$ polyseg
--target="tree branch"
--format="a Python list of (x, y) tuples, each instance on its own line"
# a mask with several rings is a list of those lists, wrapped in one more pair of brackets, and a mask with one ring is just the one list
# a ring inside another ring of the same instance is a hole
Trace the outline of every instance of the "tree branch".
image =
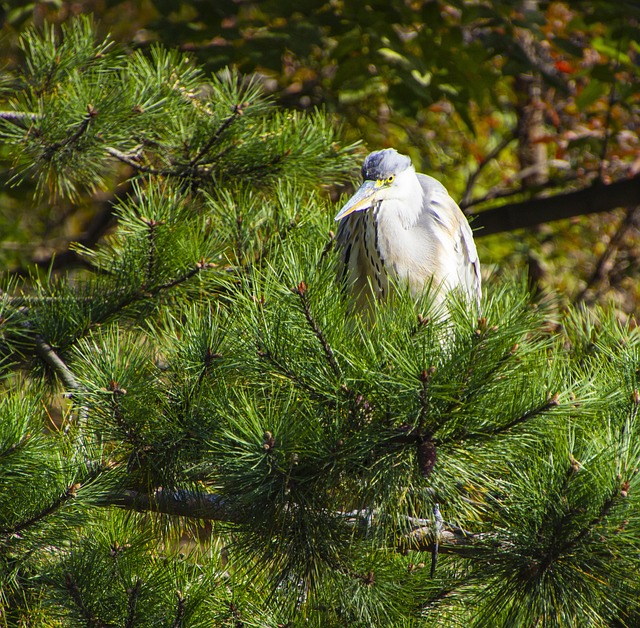
[(56, 374), (68, 389), (76, 392), (81, 390), (81, 386), (71, 371), (50, 345), (44, 339), (41, 335), (37, 335), (35, 340), (36, 352), (42, 359)]
[(435, 441), (439, 445), (456, 443), (464, 439), (475, 439), (480, 440), (494, 437), (509, 431), (521, 424), (533, 418), (558, 406), (559, 404), (557, 392), (540, 405), (528, 411), (506, 423), (486, 432), (479, 432), (469, 431), (462, 429), (444, 439)]
[[(46, 364), (50, 367), (63, 383), (67, 389), (71, 392), (69, 396), (73, 397), (73, 395), (83, 391), (83, 388), (74, 375), (65, 363), (57, 354), (54, 350), (44, 339), (39, 333), (35, 339), (36, 352)], [(85, 426), (88, 419), (88, 408), (85, 402), (79, 405), (77, 418), (79, 426)], [(65, 432), (69, 430), (72, 421), (70, 421), (65, 428)]]
[(125, 623), (125, 628), (132, 628), (135, 626), (136, 608), (141, 588), (142, 588), (142, 580), (138, 577), (133, 587), (128, 590), (128, 612), (127, 619)]
[(287, 378), (295, 385), (309, 394), (312, 398), (324, 401), (327, 401), (329, 398), (319, 392), (296, 373), (290, 369), (287, 365), (278, 359), (270, 350), (262, 348), (259, 346), (257, 351), (258, 357), (269, 362), (278, 372), (281, 375)]
[(93, 119), (99, 114), (92, 105), (88, 103), (87, 108), (87, 112), (80, 123), (79, 123), (75, 132), (71, 135), (63, 140), (54, 143), (44, 147), (43, 156), (47, 159), (58, 150), (76, 142), (84, 135)]
[[(138, 512), (152, 512), (169, 515), (232, 523), (248, 523), (245, 515), (232, 509), (223, 496), (186, 490), (173, 491), (161, 488), (149, 494), (131, 490), (126, 490), (116, 495), (104, 499), (103, 506), (114, 506)], [(411, 551), (430, 552), (434, 549), (436, 540), (436, 527), (438, 527), (438, 553), (443, 554), (469, 555), (473, 546), (488, 535), (476, 535), (443, 521), (435, 522), (424, 520), (416, 520), (416, 527), (410, 532), (400, 537), (396, 544), (396, 550), (405, 553)], [(368, 534), (371, 517), (371, 511), (356, 511), (348, 513), (337, 513), (348, 524), (361, 529), (363, 534)]]
[(640, 205), (640, 175), (632, 178), (606, 185), (599, 181), (586, 188), (574, 192), (564, 193), (542, 198), (536, 198), (517, 203), (512, 203), (488, 210), (476, 212), (469, 215), (476, 238), (502, 232), (531, 227), (540, 224), (592, 213), (600, 213), (623, 207)]
[(140, 512), (152, 512), (184, 517), (197, 518), (212, 521), (221, 521), (235, 523), (239, 523), (245, 520), (241, 513), (233, 511), (223, 497), (218, 495), (185, 490), (172, 491), (167, 489), (158, 489), (151, 494), (130, 490), (125, 490), (114, 497), (106, 499), (104, 505), (113, 505), (125, 509)]
[(92, 321), (92, 324), (99, 324), (130, 306), (145, 299), (157, 297), (160, 293), (178, 286), (186, 282), (205, 269), (211, 268), (216, 265), (200, 259), (194, 267), (186, 271), (182, 274), (162, 284), (159, 284), (147, 290), (142, 288), (128, 294), (125, 294), (114, 307)]
[[(438, 554), (452, 554), (460, 556), (469, 556), (473, 555), (473, 546), (477, 544), (483, 538), (479, 535), (470, 535), (449, 529), (441, 529), (438, 535), (437, 550)], [(424, 526), (415, 529), (408, 533), (398, 539), (396, 546), (397, 552), (406, 553), (414, 551), (431, 553), (435, 551), (436, 545), (436, 536), (434, 526)]]
[(186, 601), (184, 597), (178, 592), (177, 595), (177, 599), (176, 610), (174, 618), (170, 628), (180, 628), (184, 625), (183, 620), (184, 620)]
[(137, 171), (149, 174), (158, 175), (166, 174), (168, 173), (144, 165), (139, 162), (137, 158), (112, 147), (106, 147), (105, 149), (108, 154), (133, 168)]

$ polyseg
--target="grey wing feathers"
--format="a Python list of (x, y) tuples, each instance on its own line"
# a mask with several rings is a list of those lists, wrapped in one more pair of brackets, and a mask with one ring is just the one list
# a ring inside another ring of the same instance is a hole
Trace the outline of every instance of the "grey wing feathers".
[(463, 214), (459, 232), (460, 239), (458, 243), (462, 254), (460, 259), (461, 265), (459, 268), (459, 272), (464, 284), (466, 285), (470, 297), (476, 299), (478, 307), (480, 307), (481, 295), (481, 273), (480, 264), (471, 228)]
[(480, 264), (471, 228), (465, 216), (442, 184), (430, 176), (418, 174), (425, 195), (423, 203), (423, 210), (429, 213), (431, 219), (440, 224), (453, 246), (453, 253), (456, 263), (456, 273), (459, 281), (471, 299), (475, 299), (479, 307), (481, 296), (481, 283)]

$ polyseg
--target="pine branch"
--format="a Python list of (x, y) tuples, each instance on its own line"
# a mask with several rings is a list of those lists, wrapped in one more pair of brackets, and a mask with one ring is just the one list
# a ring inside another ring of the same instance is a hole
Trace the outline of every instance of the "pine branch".
[(159, 284), (146, 290), (137, 290), (123, 297), (115, 304), (113, 308), (108, 309), (103, 315), (98, 317), (92, 321), (93, 325), (102, 323), (137, 302), (156, 297), (161, 293), (183, 284), (203, 270), (215, 267), (215, 264), (206, 262), (204, 259), (197, 262), (195, 266), (182, 274), (162, 284)]
[(424, 370), (420, 373), (419, 378), (421, 385), (419, 393), (420, 409), (417, 424), (417, 428), (421, 433), (424, 429), (426, 421), (429, 415), (430, 405), (428, 393), (431, 378), (437, 369), (432, 365), (428, 370)]
[(86, 621), (86, 625), (90, 628), (111, 628), (109, 625), (101, 621), (98, 617), (94, 615), (84, 602), (80, 590), (71, 573), (67, 573), (65, 576), (65, 585), (72, 599), (80, 611), (83, 617)]
[[(571, 554), (573, 551), (608, 515), (618, 499), (623, 494), (623, 490), (618, 485), (607, 499), (603, 502), (597, 515), (591, 520), (572, 538), (568, 540), (560, 546), (554, 546), (532, 565), (532, 574), (539, 575), (548, 569), (563, 555)], [(581, 512), (583, 508), (575, 508), (574, 513)], [(573, 513), (568, 513), (564, 519), (569, 519)]]
[(301, 282), (293, 291), (295, 294), (299, 295), (305, 317), (311, 329), (321, 345), (327, 362), (337, 378), (341, 380), (343, 376), (341, 369), (335, 357), (334, 353), (323, 332), (312, 315), (308, 298), (307, 287), (305, 282)]
[(617, 485), (615, 489), (603, 503), (598, 513), (574, 538), (567, 541), (558, 551), (558, 555), (563, 554), (573, 549), (597, 527), (608, 515), (618, 499), (621, 495), (621, 490)]
[(235, 223), (236, 228), (235, 232), (234, 245), (236, 260), (237, 264), (240, 265), (244, 257), (244, 234), (242, 229), (243, 217), (237, 210), (236, 220)]
[(283, 153), (273, 156), (267, 163), (247, 166), (245, 167), (237, 167), (234, 172), (237, 176), (246, 177), (259, 173), (269, 172), (273, 172), (278, 164), (284, 159), (290, 155), (290, 151), (284, 151)]
[(134, 586), (128, 589), (128, 614), (127, 619), (124, 625), (127, 628), (132, 628), (136, 625), (135, 616), (136, 607), (140, 591), (142, 587), (142, 579), (137, 578)]
[(186, 600), (179, 591), (177, 594), (177, 603), (175, 616), (170, 628), (182, 628), (184, 624), (184, 617), (186, 608)]
[[(477, 553), (477, 547), (481, 541), (491, 537), (485, 535), (476, 535), (462, 534), (457, 531), (449, 529), (441, 529), (438, 534), (437, 549), (437, 555), (454, 555), (462, 557), (474, 557)], [(435, 529), (433, 525), (417, 528), (399, 538), (396, 543), (395, 550), (404, 554), (410, 552), (425, 552), (433, 555), (436, 549), (436, 538)]]
[(416, 454), (418, 466), (424, 478), (428, 478), (431, 474), (435, 466), (437, 457), (437, 449), (436, 444), (433, 438), (433, 426), (425, 426), (429, 414), (430, 406), (428, 391), (431, 378), (436, 369), (432, 365), (429, 370), (423, 370), (419, 376), (421, 387), (419, 394), (420, 405), (420, 409), (416, 427), (414, 431), (417, 437), (417, 449)]
[(153, 296), (155, 296), (161, 292), (171, 289), (189, 280), (203, 270), (209, 268), (214, 268), (215, 264), (211, 263), (207, 263), (204, 259), (197, 262), (196, 266), (182, 275), (162, 284), (160, 284), (150, 291)]
[(158, 221), (142, 217), (143, 222), (147, 225), (148, 229), (147, 237), (149, 246), (148, 249), (148, 256), (145, 279), (145, 285), (149, 285), (152, 277), (156, 261), (156, 230), (159, 225), (164, 224), (162, 221)]
[(296, 373), (275, 357), (271, 351), (262, 349), (258, 346), (257, 353), (260, 358), (267, 361), (283, 376), (290, 380), (295, 385), (309, 394), (313, 398), (323, 401), (327, 399), (327, 397), (319, 392)]
[(229, 127), (233, 123), (237, 117), (243, 115), (244, 111), (244, 107), (242, 105), (236, 104), (233, 109), (233, 113), (224, 120), (209, 140), (192, 160), (189, 164), (191, 169), (195, 168), (204, 158), (211, 149), (219, 140), (222, 135)]
[[(69, 396), (73, 398), (75, 394), (81, 393), (84, 389), (78, 381), (75, 376), (65, 363), (57, 354), (54, 350), (44, 339), (39, 333), (35, 339), (36, 352), (41, 358), (54, 372), (71, 392)], [(79, 404), (77, 420), (78, 425), (82, 427), (87, 424), (89, 411), (86, 403)], [(71, 422), (66, 427), (66, 432), (70, 428)]]
[(111, 400), (111, 414), (115, 423), (121, 431), (125, 440), (133, 446), (135, 452), (142, 452), (145, 448), (145, 444), (132, 426), (127, 423), (120, 402), (120, 397), (126, 395), (127, 391), (120, 386), (118, 382), (112, 380), (106, 388), (112, 393)]
[(33, 436), (31, 433), (26, 433), (20, 440), (9, 445), (0, 451), (0, 459), (9, 456), (20, 449), (24, 446), (30, 441)]
[[(246, 515), (233, 509), (225, 498), (219, 495), (187, 490), (172, 490), (159, 488), (151, 494), (132, 490), (128, 490), (103, 498), (102, 506), (114, 506), (143, 513), (148, 512), (213, 521), (248, 524)], [(397, 540), (395, 548), (398, 552), (406, 553), (410, 551), (429, 552), (434, 550), (437, 536), (438, 553), (470, 556), (475, 554), (475, 549), (481, 541), (494, 538), (491, 534), (474, 534), (443, 521), (441, 517), (435, 523), (428, 520), (411, 520), (416, 524), (412, 531), (403, 535)], [(368, 536), (372, 516), (369, 511), (356, 511), (345, 513), (335, 513), (346, 523), (360, 530), (363, 536)]]
[(546, 412), (559, 405), (559, 396), (557, 392), (545, 402), (538, 406), (513, 419), (507, 423), (486, 431), (478, 432), (463, 430), (459, 430), (449, 437), (437, 441), (438, 445), (459, 443), (461, 440), (471, 439), (481, 440), (491, 438), (510, 431), (519, 425), (528, 421), (537, 416)]
[(75, 497), (78, 486), (76, 483), (68, 486), (64, 493), (55, 500), (49, 506), (32, 516), (10, 527), (4, 528), (0, 528), (0, 535), (8, 538), (13, 535), (18, 534), (37, 524), (53, 513), (60, 509), (66, 502)]
[(487, 321), (485, 317), (478, 318), (478, 327), (474, 336), (474, 343), (469, 361), (469, 365), (461, 381), (461, 385), (455, 401), (450, 404), (449, 413), (461, 407), (464, 403), (477, 389), (483, 387), (486, 381), (493, 381), (500, 372), (503, 367), (515, 356), (519, 347), (517, 343), (504, 353), (500, 359), (496, 360), (490, 369), (483, 374), (482, 381), (476, 381), (475, 386), (471, 387), (469, 383), (474, 370), (474, 366), (476, 358), (482, 347), (482, 341), (488, 331), (494, 332), (499, 328), (495, 325), (487, 329)]
[(44, 158), (47, 159), (55, 152), (69, 145), (77, 142), (85, 133), (88, 129), (91, 122), (98, 114), (97, 110), (91, 104), (87, 104), (87, 112), (73, 134), (63, 140), (54, 143), (44, 148)]

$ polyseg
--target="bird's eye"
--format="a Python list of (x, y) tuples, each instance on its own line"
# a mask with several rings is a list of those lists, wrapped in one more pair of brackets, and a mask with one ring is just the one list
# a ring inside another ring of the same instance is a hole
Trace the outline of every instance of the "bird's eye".
[(386, 180), (386, 184), (390, 184), (394, 181), (395, 177), (395, 175), (390, 175)]

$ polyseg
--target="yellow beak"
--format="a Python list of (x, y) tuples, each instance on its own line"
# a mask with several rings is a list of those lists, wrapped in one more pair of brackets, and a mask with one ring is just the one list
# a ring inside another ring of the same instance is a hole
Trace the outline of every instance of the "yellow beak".
[(365, 180), (361, 186), (353, 196), (349, 200), (345, 206), (341, 209), (335, 217), (335, 221), (339, 221), (354, 212), (368, 209), (372, 206), (376, 199), (376, 193), (380, 188), (376, 186), (376, 182), (369, 180)]

